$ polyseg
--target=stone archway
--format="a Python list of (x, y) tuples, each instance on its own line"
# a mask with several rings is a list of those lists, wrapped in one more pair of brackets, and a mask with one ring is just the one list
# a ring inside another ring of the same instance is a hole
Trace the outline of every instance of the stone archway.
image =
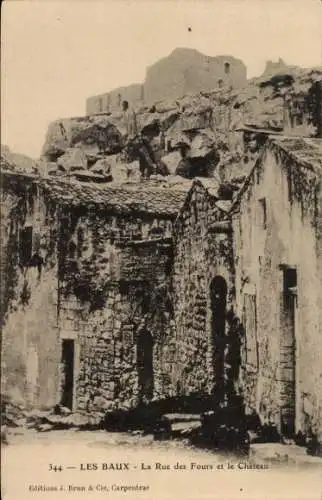
[(224, 398), (224, 366), (226, 323), (227, 286), (226, 280), (221, 276), (217, 275), (211, 282), (210, 287), (211, 313), (212, 319), (211, 318), (212, 341), (214, 356), (213, 355), (214, 369), (214, 379), (215, 389), (220, 399), (221, 393)]

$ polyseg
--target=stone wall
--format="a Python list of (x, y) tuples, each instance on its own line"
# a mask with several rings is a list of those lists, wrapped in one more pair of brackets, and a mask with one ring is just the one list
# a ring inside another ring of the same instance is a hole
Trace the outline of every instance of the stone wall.
[[(212, 312), (210, 290), (214, 278), (220, 276), (225, 280), (227, 287), (227, 312), (233, 303), (233, 275), (231, 245), (231, 234), (229, 234), (229, 222), (222, 225), (222, 221), (227, 219), (227, 214), (216, 204), (216, 197), (211, 196), (200, 182), (196, 182), (176, 223), (175, 232), (174, 279), (174, 298), (176, 333), (176, 360), (174, 377), (179, 393), (186, 394), (192, 393), (211, 394), (218, 389), (221, 383), (216, 374), (216, 360), (225, 348), (225, 340), (217, 338), (212, 325)], [(225, 333), (228, 334), (229, 326), (224, 312)]]
[[(206, 56), (193, 49), (177, 48), (168, 56), (158, 61), (147, 69), (144, 90), (145, 102), (150, 103), (162, 100), (174, 100), (181, 97), (186, 94), (214, 90), (220, 86), (219, 80), (225, 81), (229, 78), (230, 85), (234, 88), (240, 88), (246, 85), (247, 81), (246, 72), (246, 68), (242, 61), (229, 56), (222, 56), (212, 57)], [(229, 64), (229, 74), (225, 74), (225, 64)]]
[[(75, 366), (74, 409), (103, 410), (120, 407), (134, 407), (143, 395), (138, 384), (137, 347), (138, 336), (144, 331), (151, 332), (153, 344), (153, 398), (161, 398), (173, 392), (171, 377), (171, 347), (174, 337), (171, 307), (169, 297), (170, 289), (169, 282), (172, 265), (172, 245), (168, 238), (173, 226), (170, 219), (150, 216), (142, 219), (135, 217), (122, 218), (110, 213), (84, 212), (66, 213), (64, 228), (65, 233), (62, 239), (65, 245), (59, 252), (66, 257), (61, 263), (61, 300), (59, 322), (61, 339), (75, 340), (75, 352), (78, 357)], [(156, 227), (163, 228), (163, 238), (153, 236)]]
[(121, 105), (123, 100), (127, 100), (135, 108), (143, 104), (144, 98), (144, 84), (132, 84), (132, 85), (115, 89), (107, 93), (89, 97), (86, 101), (86, 114), (89, 115), (110, 112), (121, 110)]
[[(318, 272), (321, 267), (321, 254), (318, 249), (321, 233), (317, 218), (321, 211), (316, 195), (319, 181), (313, 170), (283, 154), (277, 146), (272, 145), (267, 150), (261, 164), (257, 165), (248, 181), (248, 188), (241, 199), (239, 211), (234, 217), (234, 246), (236, 277), (236, 292), (237, 312), (246, 330), (243, 346), (241, 383), (248, 408), (258, 413), (263, 421), (275, 423), (281, 431), (286, 419), (291, 427), (294, 419), (294, 431), (322, 433), (322, 372), (319, 357), (322, 347), (320, 298), (321, 294), (321, 280)], [(287, 272), (293, 281), (286, 292), (285, 283)], [(292, 327), (296, 331), (292, 340)], [(289, 313), (290, 300), (293, 312)]]
[[(162, 191), (139, 195), (140, 209), (136, 209), (135, 200), (130, 200), (131, 193), (126, 191), (110, 191), (109, 205), (95, 203), (95, 193), (100, 196), (103, 190), (93, 191), (93, 202), (77, 202), (77, 188), (84, 198), (83, 186), (59, 183), (29, 176), (7, 172), (2, 175), (3, 198), (6, 217), (1, 220), (2, 251), (11, 257), (0, 262), (6, 279), (1, 288), (1, 302), (3, 333), (2, 356), (3, 364), (3, 391), (17, 401), (35, 407), (46, 407), (61, 403), (73, 409), (104, 411), (109, 408), (135, 406), (141, 399), (162, 398), (175, 393), (171, 377), (175, 348), (171, 282), (173, 259), (172, 234), (174, 213), (170, 198), (170, 207), (164, 202), (168, 195)], [(143, 334), (150, 339), (151, 349), (145, 353), (141, 339)], [(68, 189), (74, 189), (73, 202), (68, 201)], [(152, 202), (155, 207), (155, 214), (151, 207)]]
[[(2, 240), (1, 254), (8, 256), (2, 262), (1, 276), (2, 286), (1, 294), (2, 332), (2, 381), (3, 389), (12, 399), (25, 405), (36, 406), (51, 406), (55, 404), (57, 396), (58, 364), (60, 358), (57, 322), (57, 262), (55, 252), (55, 240), (57, 236), (57, 216), (55, 207), (48, 202), (41, 191), (24, 177), (14, 176), (2, 179), (3, 197), (3, 213), (7, 217), (1, 218)], [(23, 237), (29, 231), (32, 227), (29, 240)]]
[[(182, 97), (187, 94), (197, 93), (201, 91), (209, 91), (219, 88), (221, 79), (223, 84), (227, 83), (235, 89), (244, 87), (247, 82), (246, 67), (242, 61), (231, 56), (208, 57), (193, 49), (177, 48), (168, 56), (158, 61), (147, 68), (144, 84), (135, 84), (125, 87), (121, 87), (100, 95), (88, 97), (86, 101), (86, 114), (89, 115), (120, 110), (122, 100), (127, 100), (134, 109), (144, 105), (151, 105), (159, 101), (172, 101)], [(229, 74), (225, 72), (225, 64), (229, 66)]]

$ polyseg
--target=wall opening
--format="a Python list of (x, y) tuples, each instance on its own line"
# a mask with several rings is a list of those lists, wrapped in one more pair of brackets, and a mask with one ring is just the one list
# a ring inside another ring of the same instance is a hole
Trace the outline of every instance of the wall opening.
[(62, 381), (62, 391), (61, 404), (67, 408), (73, 411), (73, 404), (74, 382), (74, 363), (75, 347), (74, 340), (68, 339), (64, 339), (62, 342)]
[(296, 406), (296, 318), (297, 296), (297, 270), (293, 267), (283, 267), (283, 281), (281, 321), (280, 350), (280, 395), (281, 433), (286, 436), (292, 436), (295, 432)]
[(139, 334), (137, 341), (137, 364), (138, 376), (139, 396), (140, 402), (145, 402), (151, 400), (153, 396), (154, 383), (153, 362), (153, 339), (151, 333), (145, 330)]
[(259, 201), (260, 213), (260, 221), (259, 221), (261, 229), (266, 229), (267, 227), (267, 205), (266, 198), (262, 198), (257, 201)]
[(30, 261), (32, 256), (33, 242), (33, 231), (32, 226), (27, 226), (19, 231), (19, 259), (20, 265), (24, 266), (28, 265)]
[(257, 372), (258, 368), (258, 355), (257, 332), (256, 302), (256, 295), (254, 294), (244, 293), (243, 298), (243, 320), (246, 344), (245, 346), (246, 350), (246, 362), (247, 370), (250, 371)]
[(212, 318), (212, 338), (214, 353), (214, 364), (215, 386), (216, 391), (222, 392), (222, 397), (224, 397), (224, 358), (225, 344), (226, 322), (227, 285), (226, 280), (220, 276), (216, 276), (212, 281), (210, 287), (211, 308)]
[(82, 254), (82, 251), (85, 240), (85, 236), (84, 229), (81, 227), (79, 227), (77, 231), (77, 257), (80, 258), (81, 258)]

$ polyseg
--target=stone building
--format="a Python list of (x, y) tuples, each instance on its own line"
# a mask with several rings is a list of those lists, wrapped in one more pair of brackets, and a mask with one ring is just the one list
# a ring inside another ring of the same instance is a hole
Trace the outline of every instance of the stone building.
[(4, 199), (7, 209), (1, 225), (1, 242), (10, 259), (1, 259), (6, 283), (1, 287), (3, 320), (3, 372), (6, 390), (33, 406), (52, 406), (58, 402), (74, 410), (92, 411), (134, 407), (141, 401), (157, 400), (179, 395), (211, 395), (221, 403), (229, 404), (235, 395), (242, 397), (247, 413), (255, 413), (263, 423), (275, 424), (282, 434), (291, 436), (300, 431), (306, 435), (314, 434), (322, 441), (322, 376), (321, 359), (322, 232), (321, 201), (322, 144), (320, 140), (268, 135), (259, 129), (259, 147), (250, 172), (239, 191), (233, 192), (232, 185), (205, 178), (182, 181), (182, 185), (152, 181), (102, 184), (79, 183), (6, 171), (2, 172)]
[(181, 97), (186, 94), (195, 93), (202, 91), (209, 91), (228, 84), (233, 88), (241, 88), (245, 86), (247, 82), (247, 72), (246, 67), (242, 61), (231, 56), (227, 56), (223, 55), (214, 57), (207, 56), (194, 49), (184, 48), (176, 48), (170, 55), (158, 61), (147, 69), (146, 77), (144, 85), (144, 90), (145, 102), (150, 103), (162, 100), (173, 100)]
[(112, 112), (119, 111), (121, 110), (121, 105), (123, 100), (127, 100), (132, 106), (137, 107), (143, 104), (144, 100), (144, 84), (133, 84), (126, 87), (120, 87), (109, 92), (95, 96), (89, 97), (86, 101), (86, 114), (89, 115)]
[(262, 421), (273, 422), (284, 435), (292, 435), (299, 431), (308, 434), (312, 433), (322, 438), (322, 310), (321, 305), (322, 283), (322, 220), (321, 216), (322, 202), (321, 178), (322, 170), (322, 140), (277, 137), (270, 139), (261, 158), (259, 159), (232, 209), (236, 299), (236, 313), (242, 321), (244, 329), (241, 386), (246, 405), (260, 416)]
[(176, 220), (174, 238), (174, 275), (173, 279), (176, 334), (176, 369), (175, 378), (179, 394), (186, 395), (193, 393), (204, 394), (224, 393), (224, 358), (227, 348), (225, 336), (227, 332), (225, 327), (226, 313), (232, 305), (234, 298), (234, 274), (232, 252), (232, 234), (229, 213), (232, 202), (221, 193), (219, 184), (215, 180), (197, 179), (194, 183)]
[(122, 100), (127, 100), (135, 107), (146, 105), (150, 106), (159, 101), (173, 101), (186, 95), (203, 91), (210, 91), (228, 85), (235, 89), (241, 88), (247, 84), (246, 67), (242, 61), (231, 56), (224, 56), (209, 57), (193, 49), (185, 48), (177, 48), (168, 56), (161, 59), (147, 68), (145, 80), (143, 84), (135, 84), (125, 87), (121, 87), (100, 95), (88, 97), (86, 101), (86, 114), (89, 115), (114, 111), (120, 108)]
[(173, 331), (174, 327), (170, 280), (173, 258), (171, 238), (174, 219), (184, 200), (185, 192), (155, 187), (144, 183), (119, 186), (81, 184), (2, 171), (2, 185), (8, 205), (7, 218), (2, 221), (2, 250), (11, 256), (4, 264), (5, 286), (2, 290), (3, 334), (2, 359), (5, 390), (15, 399), (36, 407), (49, 407), (59, 403), (74, 410), (106, 410), (110, 408), (135, 406), (139, 401), (165, 397), (174, 391), (171, 378), (172, 365), (175, 348)]
[(226, 400), (237, 394), (242, 396), (247, 413), (255, 413), (263, 423), (274, 424), (283, 436), (293, 436), (299, 432), (308, 436), (312, 434), (322, 440), (322, 374), (320, 356), (322, 349), (321, 339), (322, 235), (322, 195), (321, 184), (322, 162), (322, 142), (317, 139), (293, 138), (265, 135), (265, 142), (244, 185), (233, 201), (218, 199), (224, 197), (212, 179), (196, 180), (176, 221), (174, 270), (175, 312), (177, 343), (177, 360), (176, 365), (178, 390), (182, 393), (214, 394)]

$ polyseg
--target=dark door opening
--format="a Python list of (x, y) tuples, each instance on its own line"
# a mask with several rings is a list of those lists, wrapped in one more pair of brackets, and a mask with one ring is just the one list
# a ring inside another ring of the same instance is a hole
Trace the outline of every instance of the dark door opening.
[(152, 399), (153, 395), (154, 384), (153, 363), (153, 339), (151, 333), (147, 331), (143, 331), (138, 335), (137, 346), (137, 365), (138, 375), (139, 395), (140, 401), (148, 401)]
[(32, 248), (33, 230), (32, 226), (27, 226), (25, 227), (19, 231), (19, 259), (20, 265), (24, 266), (28, 265), (31, 259), (32, 255)]
[(74, 340), (67, 339), (62, 341), (62, 358), (63, 376), (62, 393), (61, 404), (67, 408), (71, 410), (73, 409), (73, 401), (74, 379)]
[(212, 281), (210, 287), (211, 306), (212, 316), (212, 339), (214, 351), (214, 365), (215, 385), (216, 391), (219, 391), (218, 396), (221, 391), (224, 398), (224, 362), (225, 340), (226, 314), (227, 290), (227, 285), (225, 279), (220, 276), (216, 276)]
[(283, 288), (281, 324), (280, 351), (280, 384), (281, 418), (281, 433), (286, 436), (291, 436), (295, 434), (296, 398), (296, 362), (295, 351), (296, 347), (295, 338), (295, 329), (296, 325), (295, 320), (297, 293), (297, 273), (295, 268), (285, 268), (283, 271)]

